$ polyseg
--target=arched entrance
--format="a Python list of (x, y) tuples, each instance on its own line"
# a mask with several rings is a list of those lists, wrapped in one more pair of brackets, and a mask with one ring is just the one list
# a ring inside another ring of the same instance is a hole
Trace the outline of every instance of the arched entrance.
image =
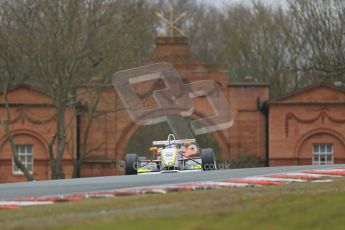
[[(129, 124), (119, 139), (116, 144), (116, 153), (117, 159), (124, 159), (125, 154), (129, 152), (135, 152), (141, 155), (145, 152), (148, 152), (148, 148), (152, 145), (152, 140), (165, 140), (171, 131), (169, 127), (166, 122), (161, 123), (153, 125), (145, 126), (139, 126), (133, 123)], [(222, 130), (211, 133), (209, 133), (196, 136), (197, 141), (201, 148), (214, 148), (218, 159), (226, 157), (229, 151), (229, 144), (225, 136), (225, 132)], [(202, 116), (195, 116), (192, 118), (202, 118)], [(191, 121), (191, 119), (187, 119), (187, 123)]]

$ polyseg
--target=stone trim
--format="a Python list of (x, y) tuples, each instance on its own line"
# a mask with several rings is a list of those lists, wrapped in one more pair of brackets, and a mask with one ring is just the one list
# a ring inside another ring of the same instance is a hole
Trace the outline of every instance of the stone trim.
[(300, 138), (295, 146), (294, 150), (293, 157), (298, 157), (299, 152), (301, 148), (301, 147), (306, 140), (312, 136), (318, 134), (327, 134), (332, 136), (338, 139), (342, 144), (345, 148), (345, 140), (344, 136), (340, 133), (331, 129), (325, 128), (321, 129), (315, 129), (308, 132), (301, 136), (301, 138)]
[(312, 118), (306, 119), (305, 119), (298, 117), (295, 113), (291, 112), (287, 113), (285, 117), (285, 136), (288, 137), (289, 135), (289, 122), (292, 120), (294, 120), (298, 122), (299, 123), (305, 124), (309, 124), (317, 122), (319, 120), (321, 120), (321, 122), (323, 125), (326, 119), (326, 118), (330, 121), (337, 124), (343, 124), (345, 123), (345, 119), (338, 119), (334, 118), (327, 113), (327, 111), (323, 110), (319, 112), (319, 114)]

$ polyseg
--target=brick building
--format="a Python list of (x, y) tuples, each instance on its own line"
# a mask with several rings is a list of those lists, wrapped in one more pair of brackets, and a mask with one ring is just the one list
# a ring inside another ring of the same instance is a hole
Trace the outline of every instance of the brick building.
[[(41, 90), (27, 85), (19, 85), (8, 92), (8, 100), (9, 104), (10, 118), (8, 119), (6, 111), (4, 107), (4, 101), (2, 96), (0, 96), (0, 114), (1, 118), (9, 122), (12, 135), (17, 146), (17, 151), (28, 170), (31, 171), (36, 179), (41, 180), (50, 178), (50, 173), (48, 151), (48, 146), (52, 136), (51, 130), (55, 129), (55, 115), (51, 97)], [(6, 134), (4, 128), (0, 126), (0, 182), (12, 182), (26, 180), (20, 170), (16, 168), (12, 158), (12, 154), (11, 147)], [(68, 150), (65, 151), (63, 161), (66, 174), (70, 176), (72, 172), (71, 158)], [(75, 130), (75, 123), (71, 125)], [(65, 115), (70, 117), (70, 114)]]
[(274, 166), (283, 165), (297, 165), (345, 163), (345, 139), (344, 135), (345, 131), (345, 112), (344, 108), (345, 102), (345, 90), (331, 85), (319, 84), (292, 92), (269, 102), (269, 155), (270, 165)]
[[(214, 66), (210, 66), (200, 63), (190, 52), (186, 37), (158, 37), (156, 40), (156, 48), (151, 57), (146, 64), (162, 62), (167, 62), (172, 63), (185, 83), (203, 80), (213, 80), (218, 82), (235, 116), (235, 122), (232, 128), (211, 133), (218, 147), (217, 159), (224, 159), (236, 158), (240, 152), (247, 155), (259, 158), (265, 165), (266, 157), (265, 115), (258, 109), (258, 101), (264, 102), (268, 100), (269, 90), (269, 85), (254, 82), (249, 80), (243, 83), (230, 84), (228, 75), (217, 70)], [(126, 111), (113, 112), (106, 113), (96, 119), (92, 128), (92, 133), (93, 137), (88, 143), (89, 147), (97, 145), (100, 141), (105, 140), (105, 144), (100, 150), (90, 154), (87, 162), (83, 167), (81, 171), (81, 176), (110, 175), (120, 172), (114, 169), (113, 160), (123, 160), (128, 143), (135, 133), (140, 127), (131, 120)], [(212, 109), (206, 98), (195, 98), (193, 101), (193, 106), (195, 110), (191, 117), (196, 120), (211, 115)], [(105, 111), (111, 107), (115, 107), (121, 103), (115, 92), (113, 87), (109, 86), (103, 91), (101, 103), (98, 108)], [(142, 94), (151, 93), (154, 88), (155, 82), (152, 82), (138, 90), (138, 94)], [(152, 138), (157, 138), (155, 134)], [(148, 92), (144, 91), (149, 88)], [(78, 93), (84, 95), (84, 93)]]
[[(250, 78), (246, 78), (244, 83), (231, 83), (226, 73), (218, 70), (217, 66), (206, 65), (197, 60), (190, 51), (185, 37), (157, 37), (156, 42), (156, 48), (146, 64), (161, 62), (167, 62), (172, 63), (185, 83), (203, 80), (215, 80), (219, 85), (234, 114), (235, 119), (234, 124), (231, 128), (214, 132), (211, 136), (217, 144), (217, 158), (224, 160), (237, 158), (239, 154), (260, 159), (262, 165), (286, 165), (307, 164), (342, 163), (345, 159), (344, 151), (345, 141), (343, 134), (345, 130), (345, 123), (343, 106), (345, 102), (345, 91), (334, 86), (322, 85), (316, 85), (286, 95), (277, 99), (269, 100), (269, 85), (255, 82)], [(50, 179), (48, 153), (48, 145), (55, 122), (54, 110), (50, 96), (43, 91), (26, 85), (20, 85), (9, 91), (9, 100), (12, 116), (10, 120), (11, 130), (22, 160), (31, 171), (36, 179)], [(100, 176), (121, 174), (122, 170), (115, 167), (115, 163), (123, 160), (129, 142), (141, 127), (132, 122), (126, 110), (116, 109), (123, 104), (113, 88), (110, 84), (102, 90), (100, 103), (97, 108), (98, 116), (93, 120), (87, 145), (90, 149), (101, 144), (99, 148), (89, 154), (79, 173), (80, 177), (93, 176)], [(72, 122), (73, 131), (69, 135), (70, 144), (64, 155), (64, 164), (66, 177), (71, 177), (73, 169), (71, 161), (71, 153), (75, 157), (79, 157), (83, 142), (88, 119), (85, 115), (79, 114)], [(9, 144), (3, 129), (0, 129), (0, 182), (25, 181), (24, 177), (13, 163)], [(194, 98), (193, 102), (194, 112), (191, 117), (195, 120), (209, 116), (211, 109), (208, 101), (204, 98)], [(77, 90), (78, 99), (82, 105), (87, 103), (90, 98), (86, 86), (82, 86)], [(138, 93), (150, 94), (155, 87), (156, 82), (150, 82), (145, 86), (138, 89)], [(5, 118), (4, 102), (0, 100), (0, 115)], [(97, 86), (97, 80), (91, 83)]]

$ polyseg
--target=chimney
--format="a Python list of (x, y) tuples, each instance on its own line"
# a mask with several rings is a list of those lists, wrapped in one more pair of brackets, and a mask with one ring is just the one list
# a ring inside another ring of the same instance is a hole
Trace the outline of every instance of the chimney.
[(185, 37), (157, 37), (155, 43), (156, 43), (156, 47), (150, 59), (149, 58), (149, 63), (166, 62), (171, 63), (175, 65), (189, 65), (202, 64), (195, 58), (194, 58), (189, 48), (187, 38)]

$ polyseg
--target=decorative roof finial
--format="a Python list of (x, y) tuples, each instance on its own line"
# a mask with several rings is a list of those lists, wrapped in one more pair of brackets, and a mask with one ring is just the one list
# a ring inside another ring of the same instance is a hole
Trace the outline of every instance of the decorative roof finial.
[(174, 17), (174, 9), (172, 4), (170, 2), (169, 7), (169, 20), (164, 17), (161, 13), (157, 11), (155, 12), (158, 17), (164, 22), (168, 25), (169, 29), (169, 36), (172, 37), (174, 36), (174, 30), (181, 34), (179, 35), (186, 36), (184, 32), (176, 26), (176, 23), (180, 20), (187, 15), (187, 11), (185, 11), (179, 15), (175, 20)]

